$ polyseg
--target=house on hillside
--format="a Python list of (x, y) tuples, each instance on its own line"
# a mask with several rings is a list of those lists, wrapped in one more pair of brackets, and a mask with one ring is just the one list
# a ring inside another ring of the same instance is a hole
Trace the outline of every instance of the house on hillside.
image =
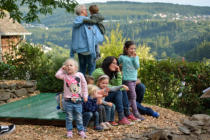
[(25, 36), (27, 35), (31, 35), (31, 33), (26, 30), (21, 24), (17, 22), (12, 19), (9, 18), (9, 14), (7, 12), (6, 15), (4, 18), (0, 18), (0, 62), (4, 61), (5, 60), (4, 55), (7, 53), (11, 53), (12, 49), (12, 47), (18, 47), (18, 45), (20, 42), (25, 40)]

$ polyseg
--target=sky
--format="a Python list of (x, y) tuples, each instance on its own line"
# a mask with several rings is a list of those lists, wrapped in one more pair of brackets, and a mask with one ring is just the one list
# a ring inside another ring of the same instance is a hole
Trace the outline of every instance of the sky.
[[(187, 5), (202, 6), (209, 6), (210, 8), (210, 0), (119, 0), (122, 1), (128, 1), (143, 2), (158, 2), (171, 3), (178, 4)], [(114, 1), (120, 1), (118, 0), (76, 0), (77, 2), (81, 4), (86, 3), (99, 2)]]

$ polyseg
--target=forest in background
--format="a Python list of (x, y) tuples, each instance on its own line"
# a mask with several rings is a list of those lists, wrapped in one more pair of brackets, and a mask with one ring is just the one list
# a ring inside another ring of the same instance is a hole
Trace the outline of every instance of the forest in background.
[[(151, 52), (156, 59), (165, 59), (169, 57), (174, 58), (186, 57), (187, 60), (192, 61), (201, 61), (204, 59), (210, 59), (210, 14), (210, 7), (204, 7), (180, 5), (175, 4), (157, 3), (148, 3), (126, 2), (109, 2), (105, 3), (96, 3), (100, 9), (100, 13), (106, 17), (104, 23), (106, 30), (106, 36), (109, 36), (111, 31), (116, 29), (118, 25), (122, 33), (124, 38), (135, 40), (137, 44), (145, 44), (151, 48)], [(40, 23), (24, 24), (24, 26), (33, 34), (27, 37), (28, 41), (38, 44), (42, 44), (55, 49), (58, 54), (66, 53), (65, 49), (69, 49), (71, 42), (71, 38), (72, 24), (75, 17), (73, 14), (70, 14), (61, 9), (55, 9), (53, 15), (47, 16), (40, 16)]]

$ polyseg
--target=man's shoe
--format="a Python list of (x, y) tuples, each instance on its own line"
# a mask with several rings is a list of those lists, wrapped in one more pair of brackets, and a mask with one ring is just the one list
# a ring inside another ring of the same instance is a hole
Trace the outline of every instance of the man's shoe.
[(0, 135), (2, 135), (10, 133), (14, 131), (15, 129), (15, 125), (11, 125), (7, 126), (0, 126)]

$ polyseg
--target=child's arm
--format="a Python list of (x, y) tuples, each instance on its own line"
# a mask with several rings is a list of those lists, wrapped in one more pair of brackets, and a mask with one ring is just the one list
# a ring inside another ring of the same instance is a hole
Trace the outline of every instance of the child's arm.
[(62, 67), (56, 72), (55, 77), (58, 79), (64, 80), (64, 78), (66, 74), (65, 69), (64, 71), (65, 66)]
[(89, 18), (91, 19), (85, 19), (84, 18), (83, 23), (92, 24), (96, 24), (103, 21), (104, 19), (104, 18), (101, 14), (97, 13), (99, 14), (94, 14)]
[(80, 73), (81, 83), (81, 91), (83, 95), (83, 100), (86, 102), (88, 98), (88, 92), (87, 83), (85, 79), (85, 78), (82, 73)]
[(112, 92), (113, 92), (117, 91), (123, 88), (124, 90), (128, 91), (129, 89), (126, 85), (122, 85), (120, 86), (113, 86), (108, 89)]
[(114, 92), (119, 90), (124, 87), (123, 86), (123, 85), (119, 86), (113, 86), (109, 88), (110, 92)]
[(85, 19), (84, 18), (83, 23), (90, 24), (97, 24), (98, 23), (97, 20), (93, 19)]
[(139, 57), (137, 56), (131, 58), (134, 66), (137, 70), (140, 66), (139, 61)]

